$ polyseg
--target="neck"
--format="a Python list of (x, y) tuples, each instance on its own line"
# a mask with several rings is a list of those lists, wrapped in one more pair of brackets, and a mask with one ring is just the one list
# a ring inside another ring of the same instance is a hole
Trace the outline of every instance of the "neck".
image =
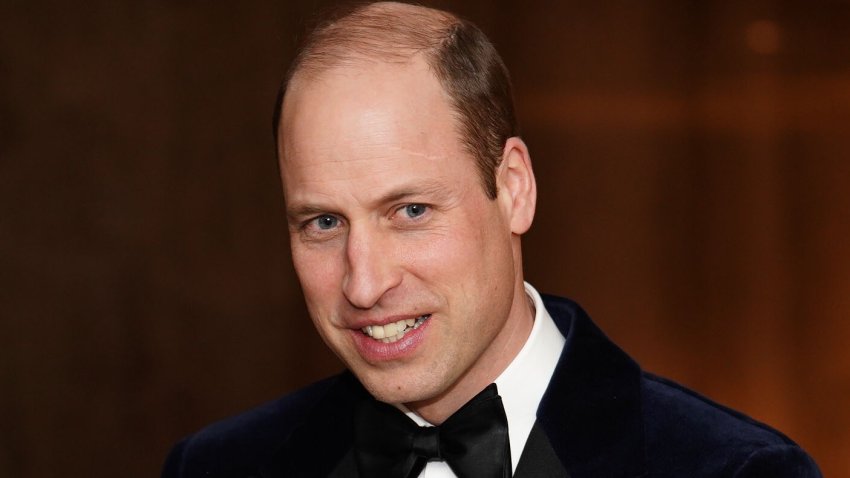
[(468, 370), (444, 392), (437, 396), (426, 400), (404, 404), (429, 423), (439, 425), (497, 378), (510, 364), (520, 351), (528, 338), (533, 326), (535, 310), (532, 302), (525, 292), (522, 280), (520, 280), (518, 286), (514, 291), (514, 298), (510, 312), (504, 326), (490, 346)]

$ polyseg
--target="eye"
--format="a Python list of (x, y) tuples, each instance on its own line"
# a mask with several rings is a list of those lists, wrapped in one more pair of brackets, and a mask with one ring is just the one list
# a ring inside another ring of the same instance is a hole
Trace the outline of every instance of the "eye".
[(415, 218), (420, 216), (424, 214), (427, 210), (428, 206), (421, 204), (411, 204), (404, 206), (404, 213), (410, 218)]
[(329, 215), (322, 215), (312, 220), (318, 229), (323, 230), (329, 230), (335, 228), (339, 223), (339, 219), (333, 216)]

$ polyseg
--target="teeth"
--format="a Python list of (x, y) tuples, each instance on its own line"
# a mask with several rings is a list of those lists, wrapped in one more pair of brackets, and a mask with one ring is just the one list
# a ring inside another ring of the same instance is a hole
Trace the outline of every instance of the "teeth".
[(363, 333), (371, 337), (384, 343), (391, 343), (400, 339), (409, 331), (417, 328), (426, 320), (430, 317), (430, 313), (415, 319), (403, 319), (396, 322), (383, 325), (373, 325), (367, 326), (361, 329)]

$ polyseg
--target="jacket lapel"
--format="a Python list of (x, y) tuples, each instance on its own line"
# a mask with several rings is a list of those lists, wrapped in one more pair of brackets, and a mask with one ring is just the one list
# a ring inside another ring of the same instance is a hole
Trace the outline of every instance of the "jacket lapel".
[(323, 478), (327, 477), (344, 478), (357, 478), (357, 470), (351, 452), (353, 441), (353, 413), (358, 401), (371, 398), (368, 393), (349, 371), (339, 375), (336, 383), (332, 386), (273, 456), (271, 460), (260, 467), (260, 476), (264, 478)]
[(355, 478), (359, 477), (359, 474), (353, 448), (351, 448), (337, 465), (328, 476), (328, 478)]
[(595, 326), (584, 311), (572, 301), (544, 295), (544, 304), (566, 340), (565, 345), (552, 379), (538, 409), (538, 422), (571, 478), (608, 477), (638, 477), (646, 474), (644, 435), (640, 398), (641, 374), (639, 367)]

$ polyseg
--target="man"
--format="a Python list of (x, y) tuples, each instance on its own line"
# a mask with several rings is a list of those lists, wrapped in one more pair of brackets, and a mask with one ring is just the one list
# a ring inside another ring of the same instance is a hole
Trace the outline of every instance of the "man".
[(280, 101), (275, 130), (290, 231), (293, 260), (314, 326), (349, 371), (204, 430), (177, 445), (167, 460), (163, 477), (320, 477), (541, 477), (703, 477), (820, 476), (815, 463), (796, 445), (780, 433), (665, 380), (642, 372), (632, 360), (605, 338), (577, 305), (565, 299), (541, 296), (523, 280), (520, 236), (529, 229), (535, 212), (536, 188), (528, 150), (517, 134), (507, 71), (494, 49), (478, 28), (445, 12), (397, 3), (374, 3), (317, 27), (295, 61)]

